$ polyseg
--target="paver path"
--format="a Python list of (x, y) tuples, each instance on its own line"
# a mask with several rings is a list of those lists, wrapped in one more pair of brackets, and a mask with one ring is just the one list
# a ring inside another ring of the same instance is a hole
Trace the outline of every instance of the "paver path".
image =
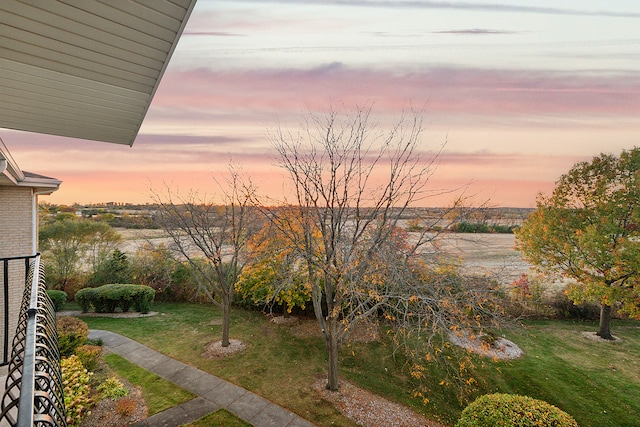
[(194, 399), (164, 411), (132, 425), (136, 427), (173, 427), (192, 422), (219, 409), (224, 408), (255, 427), (313, 427), (313, 424), (290, 411), (245, 389), (198, 369), (164, 355), (124, 336), (109, 331), (99, 330), (91, 330), (89, 335), (90, 339), (102, 339), (103, 343), (114, 353), (197, 395)]

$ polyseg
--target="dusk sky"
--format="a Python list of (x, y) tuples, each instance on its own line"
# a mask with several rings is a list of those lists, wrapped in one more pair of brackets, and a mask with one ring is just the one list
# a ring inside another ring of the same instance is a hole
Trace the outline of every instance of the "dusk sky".
[[(555, 181), (575, 163), (605, 152), (616, 154), (640, 144), (640, 2), (623, 0), (595, 1), (502, 0), (432, 1), (320, 1), (216, 1), (198, 0), (133, 147), (0, 129), (0, 136), (21, 169), (63, 180), (60, 190), (41, 200), (55, 203), (150, 202), (150, 189), (161, 189), (165, 183), (184, 191), (198, 189), (204, 193), (215, 193), (214, 177), (224, 172), (231, 159), (253, 178), (261, 192), (277, 198), (282, 190), (283, 174), (275, 165), (267, 131), (297, 123), (306, 112), (326, 113), (331, 105), (348, 108), (372, 102), (374, 116), (393, 120), (411, 106), (423, 109), (425, 126), (421, 149), (430, 153), (447, 142), (432, 180), (433, 189), (452, 189), (468, 185), (467, 194), (496, 206), (534, 207), (537, 192), (551, 192)], [(426, 200), (428, 207), (449, 205), (452, 195)]]

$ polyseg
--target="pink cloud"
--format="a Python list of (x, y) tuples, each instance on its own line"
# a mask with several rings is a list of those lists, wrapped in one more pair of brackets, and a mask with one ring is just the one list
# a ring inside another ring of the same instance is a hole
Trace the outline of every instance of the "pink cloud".
[(323, 110), (331, 100), (375, 100), (377, 109), (395, 111), (410, 104), (425, 105), (430, 114), (471, 114), (476, 116), (561, 115), (615, 115), (634, 116), (640, 109), (640, 79), (636, 74), (574, 75), (557, 72), (488, 70), (444, 68), (402, 72), (383, 70), (354, 69), (334, 63), (308, 70), (294, 69), (216, 71), (202, 68), (194, 70), (168, 72), (154, 100), (153, 108), (187, 109), (195, 113), (199, 111), (250, 111), (297, 112), (305, 107)]

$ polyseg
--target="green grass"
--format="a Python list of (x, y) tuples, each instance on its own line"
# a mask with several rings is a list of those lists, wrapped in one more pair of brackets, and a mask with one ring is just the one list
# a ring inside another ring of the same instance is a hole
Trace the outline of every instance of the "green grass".
[(148, 371), (135, 365), (118, 355), (110, 353), (103, 358), (110, 368), (133, 384), (140, 387), (144, 398), (147, 405), (150, 416), (197, 397), (196, 396), (174, 384)]
[[(186, 304), (157, 304), (153, 309), (160, 312), (157, 316), (135, 319), (84, 318), (91, 328), (110, 330), (127, 336), (177, 359), (235, 383), (290, 409), (305, 418), (321, 426), (337, 425), (354, 426), (329, 403), (321, 400), (309, 386), (318, 374), (326, 373), (326, 352), (321, 338), (312, 336), (301, 338), (291, 336), (287, 327), (270, 324), (261, 313), (236, 309), (232, 311), (231, 335), (246, 342), (250, 346), (244, 352), (224, 359), (207, 359), (203, 354), (206, 344), (220, 339), (220, 311), (210, 306)], [(547, 321), (527, 322), (523, 328), (509, 332), (507, 336), (523, 348), (526, 356), (514, 362), (489, 363), (473, 372), (481, 387), (473, 396), (493, 392), (519, 393), (547, 401), (570, 413), (582, 427), (613, 426), (640, 427), (640, 398), (640, 322), (614, 320), (613, 333), (624, 340), (620, 343), (596, 343), (579, 336), (582, 331), (595, 330), (595, 324)], [(431, 418), (453, 426), (464, 406), (458, 402), (457, 393), (438, 384), (441, 373), (434, 369), (427, 385), (430, 391), (426, 405), (411, 395), (415, 385), (405, 372), (401, 358), (392, 358), (392, 348), (385, 341), (368, 344), (344, 345), (341, 351), (341, 377), (381, 395), (409, 406)]]
[(526, 352), (526, 357), (502, 366), (503, 375), (490, 379), (495, 390), (528, 395), (554, 404), (572, 415), (581, 426), (612, 426), (640, 426), (640, 420), (637, 415), (640, 411), (640, 323), (631, 321), (614, 322), (613, 333), (623, 340), (617, 343), (597, 343), (580, 336), (583, 331), (596, 331), (596, 325), (592, 323), (583, 323), (541, 321), (528, 323), (525, 328), (510, 335)]
[(193, 423), (184, 425), (181, 427), (251, 427), (251, 424), (249, 424), (224, 409), (221, 409), (200, 419)]

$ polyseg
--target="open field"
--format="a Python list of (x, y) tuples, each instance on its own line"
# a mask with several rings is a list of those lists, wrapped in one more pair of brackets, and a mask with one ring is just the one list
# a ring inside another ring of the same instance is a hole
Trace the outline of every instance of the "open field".
[[(509, 283), (518, 278), (520, 274), (529, 270), (529, 266), (522, 258), (519, 252), (514, 249), (515, 239), (514, 234), (484, 233), (475, 234), (469, 233), (441, 233), (437, 240), (438, 248), (454, 257), (459, 257), (467, 271), (494, 274), (502, 283)], [(161, 230), (145, 229), (141, 230), (131, 229), (117, 229), (124, 239), (119, 249), (128, 254), (133, 254), (146, 243), (157, 245), (162, 243), (169, 247), (173, 241)]]
[[(208, 358), (204, 351), (207, 344), (220, 338), (220, 311), (210, 306), (185, 304), (156, 304), (155, 309), (160, 313), (156, 316), (134, 319), (85, 318), (91, 328), (111, 330), (130, 337), (157, 350), (249, 389), (282, 405), (321, 426), (339, 425), (350, 426), (355, 425), (335, 410), (331, 404), (319, 398), (311, 386), (316, 377), (326, 372), (326, 354), (320, 332), (313, 333), (314, 321), (309, 319), (309, 332), (305, 334), (296, 333), (297, 326), (274, 325), (261, 313), (236, 309), (232, 313), (231, 337), (242, 340), (249, 345), (245, 352), (223, 359)], [(480, 386), (469, 398), (488, 392), (507, 392), (524, 394), (550, 402), (574, 416), (582, 427), (640, 427), (640, 399), (640, 322), (615, 320), (612, 331), (623, 340), (615, 343), (597, 343), (582, 336), (583, 331), (595, 331), (596, 324), (553, 321), (532, 321), (504, 333), (526, 352), (519, 360), (497, 363), (487, 360), (473, 372)], [(413, 397), (414, 384), (406, 371), (401, 356), (393, 357), (391, 344), (384, 339), (378, 342), (349, 344), (342, 347), (340, 371), (343, 378), (389, 399), (411, 407), (428, 418), (453, 426), (463, 406), (459, 404), (456, 391), (439, 385), (442, 372), (435, 366), (429, 377), (429, 403)]]

